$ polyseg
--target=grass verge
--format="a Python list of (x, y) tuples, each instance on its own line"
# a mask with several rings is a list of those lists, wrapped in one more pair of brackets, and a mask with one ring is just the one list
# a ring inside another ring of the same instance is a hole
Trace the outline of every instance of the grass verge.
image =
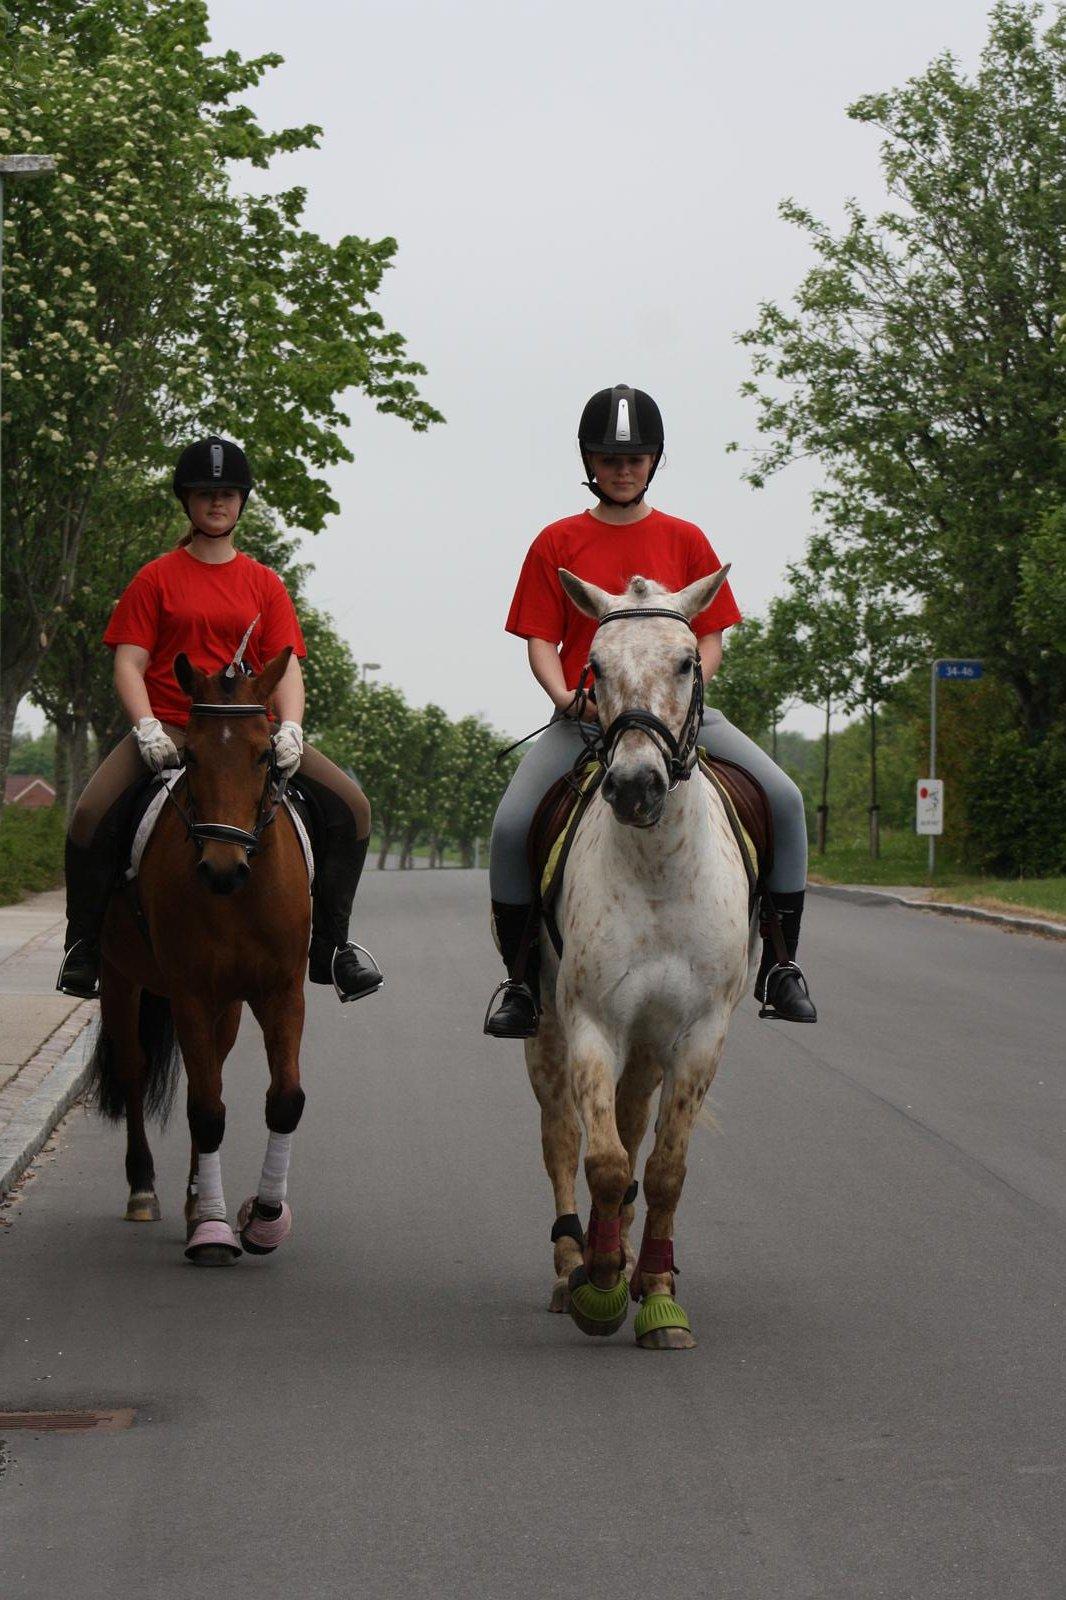
[(32, 809), (7, 806), (0, 810), (0, 905), (16, 904), (28, 894), (58, 887), (63, 881), (65, 819), (55, 806)]
[(866, 841), (853, 838), (830, 843), (824, 857), (812, 851), (809, 864), (811, 881), (831, 883), (931, 887), (935, 900), (971, 904), (989, 909), (1066, 921), (1066, 877), (1039, 879), (999, 879), (983, 877), (967, 870), (938, 844), (935, 876), (930, 884), (928, 873), (928, 841), (910, 832), (883, 830), (880, 858), (872, 861)]

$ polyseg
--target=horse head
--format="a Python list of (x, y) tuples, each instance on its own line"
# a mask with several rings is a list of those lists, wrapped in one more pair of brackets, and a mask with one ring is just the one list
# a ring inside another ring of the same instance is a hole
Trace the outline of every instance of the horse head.
[(190, 833), (202, 852), (196, 871), (213, 893), (230, 894), (248, 880), (250, 851), (256, 848), (271, 779), (273, 750), (266, 706), (287, 667), (292, 650), (288, 646), (254, 677), (223, 670), (210, 676), (195, 668), (184, 653), (177, 656), (173, 668), (177, 682), (193, 703), (187, 728), (184, 752), (187, 802), (194, 820)]
[(573, 604), (599, 624), (590, 649), (588, 668), (594, 680), (606, 774), (600, 792), (621, 824), (647, 828), (660, 821), (669, 791), (691, 768), (702, 705), (702, 675), (696, 640), (689, 622), (707, 607), (728, 574), (728, 565), (674, 593), (643, 577), (633, 576), (624, 594), (614, 596), (560, 568), (560, 579)]

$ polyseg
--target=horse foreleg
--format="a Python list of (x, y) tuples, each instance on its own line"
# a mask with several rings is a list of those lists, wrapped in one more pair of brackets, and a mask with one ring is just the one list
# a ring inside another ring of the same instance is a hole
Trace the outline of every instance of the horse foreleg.
[(571, 1315), (583, 1332), (608, 1336), (623, 1324), (628, 1308), (628, 1291), (624, 1272), (625, 1259), (621, 1244), (621, 1210), (629, 1178), (629, 1156), (619, 1136), (614, 1110), (615, 1082), (613, 1054), (594, 1029), (579, 1026), (568, 1030), (571, 1043), (570, 1073), (574, 1098), (584, 1127), (587, 1144), (585, 1172), (592, 1201), (583, 1266), (570, 1277)]
[(541, 1111), (541, 1139), (544, 1164), (553, 1190), (556, 1217), (551, 1231), (555, 1276), (549, 1307), (553, 1313), (569, 1310), (568, 1278), (584, 1261), (584, 1235), (576, 1208), (575, 1186), (580, 1152), (581, 1132), (570, 1089), (565, 1050), (554, 1009), (545, 1008), (537, 1036), (526, 1043), (526, 1068)]
[(199, 1265), (223, 1265), (240, 1255), (240, 1247), (228, 1223), (222, 1182), (220, 1148), (224, 1136), (226, 1109), (222, 1099), (222, 1057), (218, 1049), (217, 1018), (198, 1005), (175, 1006), (175, 1022), (188, 1077), (188, 1118), (194, 1155), (190, 1172), (190, 1199), (195, 1185), (195, 1198), (188, 1224), (189, 1232), (185, 1255)]
[(299, 1051), (303, 1028), (305, 1005), (302, 984), (294, 986), (252, 1004), (263, 1031), (271, 1079), (266, 1098), (268, 1141), (256, 1195), (242, 1205), (238, 1220), (242, 1245), (251, 1254), (269, 1254), (292, 1233), (292, 1213), (287, 1201), (287, 1182), (294, 1134), (304, 1109), (305, 1095), (300, 1083)]
[(670, 1069), (664, 1078), (654, 1146), (645, 1168), (644, 1181), (647, 1215), (641, 1249), (631, 1283), (632, 1298), (642, 1301), (636, 1324), (637, 1341), (644, 1349), (689, 1349), (696, 1344), (687, 1315), (674, 1297), (676, 1267), (673, 1252), (674, 1224), (686, 1173), (688, 1146), (698, 1113), (715, 1074), (723, 1042), (720, 1036), (705, 1054), (690, 1057)]
[[(649, 1122), (652, 1095), (662, 1078), (661, 1069), (650, 1055), (642, 1051), (631, 1054), (616, 1087), (615, 1098), (615, 1115), (618, 1132), (629, 1158), (629, 1192), (635, 1193), (634, 1182), (638, 1152)], [(622, 1208), (621, 1242), (629, 1270), (635, 1266), (636, 1256), (629, 1238), (635, 1212), (635, 1203), (627, 1199)]]
[(161, 1217), (155, 1187), (154, 1164), (146, 1133), (144, 1111), (144, 1089), (148, 1060), (141, 1042), (139, 1022), (141, 989), (130, 982), (104, 957), (101, 973), (101, 1048), (109, 1052), (108, 1068), (110, 1076), (124, 1103), (127, 1137), (125, 1168), (129, 1191), (125, 1219), (132, 1221), (156, 1221)]

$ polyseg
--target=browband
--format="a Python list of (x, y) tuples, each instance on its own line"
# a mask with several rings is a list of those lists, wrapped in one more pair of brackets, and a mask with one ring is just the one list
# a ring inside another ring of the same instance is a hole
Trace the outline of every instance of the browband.
[(263, 705), (243, 703), (232, 705), (221, 703), (193, 703), (190, 710), (190, 715), (240, 716), (255, 715), (267, 715), (267, 708)]
[(688, 618), (674, 610), (656, 607), (638, 607), (634, 608), (620, 609), (606, 613), (598, 619), (598, 626), (611, 621), (633, 618), (661, 617), (679, 621), (691, 629), (691, 624)]

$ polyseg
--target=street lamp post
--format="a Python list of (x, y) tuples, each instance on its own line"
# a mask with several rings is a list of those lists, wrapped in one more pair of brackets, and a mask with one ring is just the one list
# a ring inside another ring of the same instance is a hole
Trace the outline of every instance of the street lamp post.
[(363, 662), (358, 664), (360, 672), (360, 682), (365, 683), (368, 672), (380, 670), (382, 664), (374, 662)]

